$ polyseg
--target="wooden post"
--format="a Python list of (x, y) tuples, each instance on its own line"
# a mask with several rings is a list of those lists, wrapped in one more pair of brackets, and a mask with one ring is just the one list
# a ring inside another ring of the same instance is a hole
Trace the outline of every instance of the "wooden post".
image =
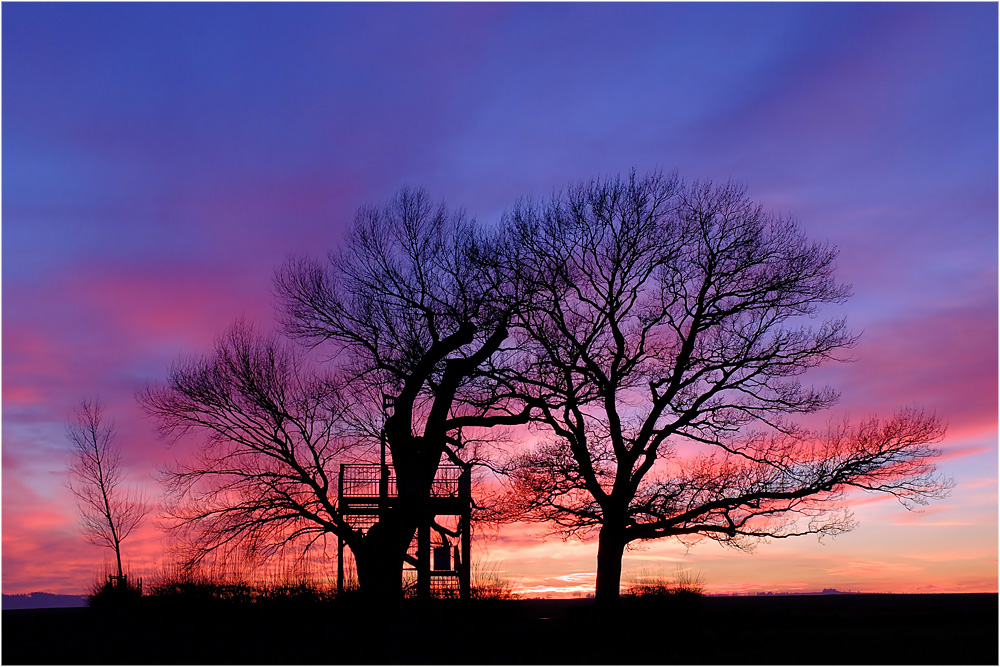
[[(337, 594), (342, 595), (344, 591), (344, 556), (343, 552), (345, 543), (342, 537), (338, 536), (337, 573)], [(343, 507), (343, 496), (344, 486), (343, 482), (344, 470), (343, 464), (341, 464), (338, 477), (338, 501)]]
[(471, 598), (471, 470), (465, 469), (459, 479), (459, 495), (463, 502), (459, 529), (461, 536), (461, 562), (459, 568), (459, 574), (460, 598), (467, 600)]
[(381, 452), (378, 487), (379, 493), (379, 520), (381, 520), (386, 509), (389, 489), (389, 467), (387, 463), (386, 452), (387, 447), (386, 442), (386, 434), (384, 425), (380, 432)]
[(418, 528), (418, 552), (417, 556), (418, 568), (418, 599), (426, 600), (430, 598), (431, 589), (430, 584), (431, 555), (430, 542), (430, 518), (426, 510), (419, 513), (420, 521)]

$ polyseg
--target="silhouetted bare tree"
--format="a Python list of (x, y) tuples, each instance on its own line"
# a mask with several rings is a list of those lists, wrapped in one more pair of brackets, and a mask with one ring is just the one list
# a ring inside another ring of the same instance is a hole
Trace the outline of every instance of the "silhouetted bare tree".
[(289, 334), (310, 345), (332, 345), (345, 369), (353, 391), (366, 394), (373, 403), (389, 396), (392, 408), (383, 425), (396, 477), (398, 501), (360, 543), (351, 546), (358, 559), (358, 579), (387, 596), (401, 596), (401, 570), (425, 500), (442, 459), (469, 466), (473, 457), (465, 450), (460, 430), (526, 422), (527, 412), (511, 404), (499, 385), (482, 372), (496, 356), (503, 355), (511, 321), (523, 297), (519, 280), (500, 261), (502, 237), (485, 233), (462, 213), (449, 213), (443, 205), (433, 205), (424, 191), (404, 189), (386, 205), (361, 208), (342, 251), (330, 255), (326, 263), (307, 259), (292, 259), (277, 275), (276, 284)]
[(194, 459), (177, 463), (164, 474), (171, 501), (168, 510), (191, 564), (212, 555), (247, 557), (252, 560), (281, 553), (291, 544), (304, 549), (332, 534), (354, 545), (361, 537), (342, 517), (338, 505), (337, 465), (360, 446), (349, 431), (345, 414), (352, 408), (335, 378), (312, 367), (298, 350), (274, 336), (262, 336), (244, 322), (237, 322), (217, 342), (213, 351), (201, 358), (188, 358), (174, 364), (164, 385), (148, 386), (138, 394), (139, 403), (156, 422), (162, 436), (174, 440), (193, 431), (206, 436)]
[[(835, 250), (806, 240), (793, 222), (768, 215), (737, 186), (683, 185), (660, 174), (633, 176), (578, 185), (546, 202), (523, 202), (508, 215), (528, 260), (523, 269), (536, 305), (516, 321), (525, 358), (519, 374), (507, 375), (555, 438), (535, 451), (515, 459), (514, 473), (523, 502), (521, 518), (554, 523), (563, 534), (599, 532), (596, 596), (601, 600), (618, 599), (623, 549), (635, 540), (702, 535), (744, 547), (753, 538), (837, 532), (850, 526), (849, 518), (829, 506), (847, 486), (887, 492), (913, 502), (935, 495), (943, 488), (925, 461), (936, 452), (926, 445), (941, 438), (941, 426), (933, 419), (909, 411), (884, 422), (872, 420), (852, 432), (839, 429), (819, 438), (797, 431), (787, 418), (832, 406), (838, 396), (832, 390), (807, 388), (797, 380), (804, 371), (834, 357), (856, 342), (841, 319), (808, 326), (821, 305), (844, 302), (850, 290), (833, 280)], [(674, 456), (676, 446), (685, 442), (706, 451), (688, 462)], [(771, 436), (748, 433), (751, 428), (768, 430)], [(787, 518), (806, 516), (805, 526)]]
[(140, 492), (123, 487), (126, 475), (120, 450), (115, 441), (117, 430), (113, 420), (106, 418), (99, 400), (83, 400), (76, 413), (75, 420), (67, 426), (67, 436), (74, 446), (74, 458), (70, 466), (70, 488), (77, 499), (85, 539), (95, 545), (111, 548), (115, 555), (119, 581), (125, 580), (120, 545), (142, 521), (149, 509)]

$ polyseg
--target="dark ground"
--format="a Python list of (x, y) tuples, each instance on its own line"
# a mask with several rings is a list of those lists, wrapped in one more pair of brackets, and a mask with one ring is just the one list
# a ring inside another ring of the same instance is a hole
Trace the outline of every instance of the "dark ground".
[(963, 595), (860, 595), (623, 600), (618, 610), (606, 618), (590, 600), (538, 600), (466, 603), (447, 601), (422, 604), (410, 600), (392, 609), (375, 611), (344, 603), (242, 607), (215, 603), (199, 606), (143, 600), (140, 606), (118, 611), (91, 609), (8, 610), (2, 612), (2, 663), (9, 664), (536, 664), (998, 664), (998, 598), (996, 594)]

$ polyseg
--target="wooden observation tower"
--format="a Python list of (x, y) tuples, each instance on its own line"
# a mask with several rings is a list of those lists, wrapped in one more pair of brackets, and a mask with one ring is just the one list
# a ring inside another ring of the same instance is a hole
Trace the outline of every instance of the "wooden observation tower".
[[(432, 485), (430, 496), (424, 499), (419, 524), (406, 558), (404, 569), (416, 570), (417, 575), (417, 596), (422, 599), (458, 596), (463, 599), (470, 598), (471, 516), (471, 470), (452, 465), (439, 467)], [(384, 513), (397, 507), (396, 478), (390, 465), (385, 463), (383, 450), (383, 464), (341, 464), (339, 476), (339, 495), (342, 512), (352, 527), (366, 532), (380, 520)], [(344, 590), (344, 539), (338, 541), (338, 593)]]

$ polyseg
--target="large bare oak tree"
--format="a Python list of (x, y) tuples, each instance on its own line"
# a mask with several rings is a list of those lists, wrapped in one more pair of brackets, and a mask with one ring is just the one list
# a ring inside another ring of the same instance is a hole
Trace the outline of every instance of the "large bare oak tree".
[[(305, 344), (297, 351), (273, 338), (262, 339), (244, 326), (235, 326), (208, 357), (176, 363), (165, 386), (147, 388), (139, 400), (169, 438), (199, 429), (210, 435), (198, 461), (175, 467), (167, 476), (175, 493), (174, 516), (187, 532), (194, 558), (236, 546), (251, 553), (274, 554), (296, 537), (308, 542), (330, 534), (344, 539), (354, 555), (361, 589), (377, 597), (401, 597), (403, 564), (439, 466), (445, 460), (467, 467), (476, 461), (466, 432), (527, 420), (481, 371), (502, 348), (519, 297), (517, 283), (498, 260), (501, 236), (483, 233), (464, 215), (431, 203), (424, 191), (404, 189), (386, 205), (362, 207), (341, 248), (324, 260), (291, 258), (276, 275), (276, 289), (286, 333)], [(354, 529), (341, 513), (336, 484), (337, 466), (343, 462), (378, 462), (378, 443), (385, 438), (395, 473), (396, 500), (371, 530)], [(310, 369), (302, 360), (311, 353)]]
[(383, 395), (392, 406), (384, 420), (384, 433), (395, 474), (398, 499), (360, 544), (350, 545), (358, 560), (359, 578), (382, 596), (400, 596), (402, 566), (439, 465), (445, 460), (467, 467), (474, 457), (465, 451), (462, 429), (472, 430), (527, 421), (527, 412), (510, 403), (497, 383), (485, 377), (484, 369), (500, 354), (523, 296), (519, 281), (499, 259), (509, 253), (501, 253), (502, 236), (484, 231), (461, 212), (449, 212), (444, 205), (433, 204), (423, 190), (404, 189), (385, 205), (362, 207), (342, 249), (330, 254), (326, 262), (294, 258), (278, 273), (276, 281), (287, 333), (310, 346), (320, 346), (336, 355), (353, 392), (381, 405)]
[[(545, 201), (523, 201), (508, 214), (522, 252), (531, 259), (522, 267), (536, 306), (517, 318), (518, 342), (524, 354), (519, 372), (506, 376), (553, 436), (547, 443), (515, 459), (513, 472), (523, 504), (521, 518), (550, 522), (565, 534), (598, 532), (597, 599), (618, 598), (623, 550), (634, 541), (669, 536), (706, 536), (745, 546), (748, 539), (843, 531), (851, 522), (830, 505), (847, 486), (887, 492), (915, 502), (943, 490), (928, 462), (942, 427), (932, 418), (908, 411), (886, 421), (869, 421), (857, 429), (814, 436), (797, 429), (790, 418), (832, 406), (838, 396), (833, 390), (802, 385), (801, 374), (851, 347), (856, 340), (842, 319), (817, 320), (820, 306), (844, 302), (850, 290), (833, 279), (835, 249), (808, 241), (791, 221), (768, 215), (737, 185), (683, 184), (658, 173), (587, 182)], [(676, 457), (679, 447), (701, 451), (692, 458)]]

